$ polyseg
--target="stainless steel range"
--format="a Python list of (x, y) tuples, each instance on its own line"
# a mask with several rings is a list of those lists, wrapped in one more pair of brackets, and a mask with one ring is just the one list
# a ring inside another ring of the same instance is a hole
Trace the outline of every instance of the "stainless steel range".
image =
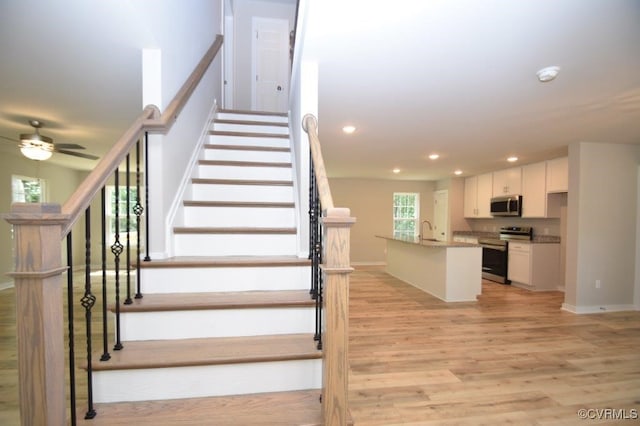
[(533, 229), (530, 227), (521, 227), (509, 226), (500, 228), (499, 238), (479, 238), (478, 242), (482, 247), (483, 254), (482, 257), (482, 277), (489, 280), (504, 284), (510, 284), (510, 280), (508, 280), (508, 244), (509, 240), (531, 240), (533, 235)]

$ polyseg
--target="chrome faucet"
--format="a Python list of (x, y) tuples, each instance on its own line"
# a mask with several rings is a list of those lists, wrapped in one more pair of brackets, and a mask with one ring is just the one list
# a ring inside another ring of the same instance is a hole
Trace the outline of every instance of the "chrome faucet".
[(426, 239), (423, 231), (424, 229), (424, 225), (425, 223), (428, 224), (430, 232), (431, 231), (433, 230), (431, 222), (428, 220), (423, 220), (421, 226), (421, 238), (422, 240)]

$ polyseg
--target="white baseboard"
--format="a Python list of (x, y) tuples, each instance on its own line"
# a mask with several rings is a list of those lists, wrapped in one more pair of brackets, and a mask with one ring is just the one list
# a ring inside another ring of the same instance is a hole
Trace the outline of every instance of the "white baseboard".
[(611, 312), (629, 311), (640, 310), (639, 307), (630, 304), (618, 305), (587, 306), (575, 306), (567, 303), (563, 303), (561, 309), (575, 314), (589, 314)]

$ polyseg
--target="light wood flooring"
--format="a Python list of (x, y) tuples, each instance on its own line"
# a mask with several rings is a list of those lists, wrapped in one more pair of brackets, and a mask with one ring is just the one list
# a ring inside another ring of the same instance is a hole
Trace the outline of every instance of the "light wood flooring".
[[(380, 268), (357, 268), (351, 277), (350, 328), (350, 410), (355, 425), (499, 425), (503, 424), (532, 425), (573, 425), (594, 424), (577, 417), (580, 409), (619, 409), (629, 416), (640, 411), (640, 312), (605, 313), (590, 315), (576, 315), (559, 310), (564, 294), (557, 292), (535, 293), (486, 281), (479, 301), (474, 303), (445, 303), (385, 274)], [(0, 425), (18, 425), (17, 379), (15, 345), (14, 290), (0, 291)], [(215, 417), (221, 408), (237, 405), (240, 425), (255, 424), (247, 407), (263, 405), (271, 407), (285, 406), (274, 400), (261, 401), (257, 399), (252, 403), (220, 399), (217, 404), (193, 399), (183, 411), (202, 414), (201, 421), (193, 418), (188, 422), (176, 418), (168, 423), (153, 419), (156, 410), (152, 405), (146, 413), (150, 424), (235, 424), (232, 418)], [(598, 424), (636, 424), (638, 420), (601, 420)], [(76, 329), (82, 334), (80, 315), (76, 313)], [(79, 383), (85, 381), (79, 372)], [(263, 418), (260, 424), (270, 424)]]
[[(483, 282), (483, 294), (476, 303), (444, 303), (378, 270), (357, 270), (352, 276), (350, 296), (350, 409), (355, 425), (491, 425), (506, 424), (531, 425), (586, 424), (578, 415), (578, 409), (625, 409), (631, 418), (633, 408), (640, 413), (640, 312), (607, 313), (592, 315), (577, 315), (559, 310), (564, 296), (561, 292), (536, 293), (487, 281)], [(614, 424), (633, 424), (639, 420), (628, 420)]]

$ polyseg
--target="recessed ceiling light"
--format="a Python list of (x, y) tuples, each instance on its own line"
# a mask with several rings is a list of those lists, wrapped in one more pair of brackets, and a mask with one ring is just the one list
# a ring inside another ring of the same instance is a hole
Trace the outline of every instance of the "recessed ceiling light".
[(395, 168), (391, 171), (394, 171), (392, 172), (396, 174), (400, 173), (401, 170), (399, 168)]
[(508, 157), (507, 160), (509, 162), (514, 162), (518, 161), (518, 157), (516, 156), (510, 156), (512, 157)]
[(456, 175), (460, 175), (464, 172), (461, 170), (455, 170), (454, 173)]
[(439, 154), (435, 153), (431, 154), (430, 154), (428, 158), (432, 160), (435, 160), (439, 158)]
[(540, 82), (548, 82), (554, 80), (557, 76), (559, 72), (560, 68), (561, 67), (555, 66), (551, 66), (540, 69), (536, 74)]
[(351, 134), (355, 132), (356, 128), (355, 126), (351, 125), (347, 125), (342, 128), (343, 132), (347, 134)]

